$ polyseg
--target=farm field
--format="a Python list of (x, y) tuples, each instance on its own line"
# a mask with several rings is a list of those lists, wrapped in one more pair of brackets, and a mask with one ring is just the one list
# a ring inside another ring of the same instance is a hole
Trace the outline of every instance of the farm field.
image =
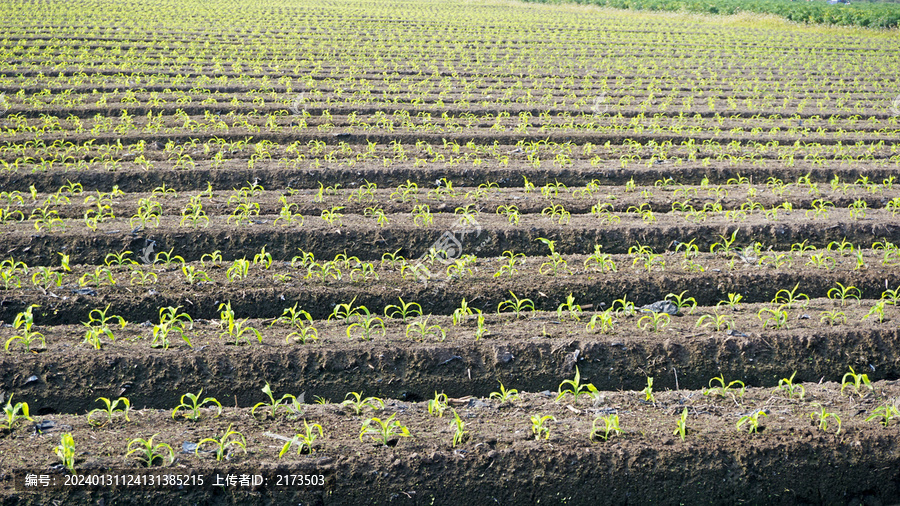
[[(795, 25), (769, 18), (709, 17), (497, 1), (257, 2), (51, 0), (0, 5), (0, 343), (0, 406), (0, 500), (3, 504), (192, 503), (415, 504), (656, 503), (891, 504), (900, 494), (900, 144), (898, 33)], [(59, 486), (68, 479), (140, 474), (193, 476), (193, 483)], [(217, 473), (266, 475), (264, 484), (210, 485)], [(23, 486), (27, 474), (58, 480), (58, 487)]]

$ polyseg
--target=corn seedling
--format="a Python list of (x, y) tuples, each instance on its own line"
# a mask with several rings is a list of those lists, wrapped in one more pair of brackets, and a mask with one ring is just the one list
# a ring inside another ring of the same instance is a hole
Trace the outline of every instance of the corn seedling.
[(223, 408), (220, 402), (212, 397), (207, 397), (200, 400), (202, 393), (202, 388), (196, 395), (189, 392), (181, 396), (179, 405), (173, 410), (172, 415), (173, 420), (177, 417), (179, 411), (183, 409), (185, 412), (182, 416), (192, 421), (198, 421), (200, 418), (200, 411), (204, 405), (213, 404), (217, 407), (217, 413), (214, 418), (216, 418), (222, 414)]
[(852, 367), (849, 367), (850, 372), (846, 373), (842, 378), (841, 394), (843, 395), (845, 389), (849, 387), (853, 388), (856, 394), (862, 397), (865, 395), (863, 388), (868, 389), (870, 392), (875, 390), (866, 374), (857, 374)]
[(782, 305), (775, 309), (763, 308), (758, 312), (757, 317), (763, 324), (763, 329), (770, 328), (780, 330), (788, 328), (788, 312), (784, 309), (787, 305)]
[(455, 447), (467, 441), (469, 436), (469, 432), (465, 430), (465, 423), (454, 409), (453, 412), (454, 418), (450, 421), (450, 425), (454, 430), (452, 441), (452, 446)]
[(798, 282), (793, 289), (789, 291), (784, 289), (778, 291), (772, 301), (773, 304), (782, 305), (788, 309), (792, 309), (794, 304), (798, 303), (802, 300), (806, 301), (802, 307), (804, 307), (809, 302), (809, 298), (806, 294), (800, 293), (796, 293), (800, 284)]
[(599, 331), (603, 333), (609, 333), (614, 329), (615, 321), (611, 309), (607, 309), (601, 313), (593, 315), (586, 326), (586, 329), (591, 330), (596, 330), (599, 325)]
[(541, 264), (539, 268), (539, 274), (554, 276), (564, 272), (572, 275), (572, 271), (569, 268), (566, 261), (559, 253), (555, 251), (555, 241), (542, 238), (535, 239), (544, 243), (550, 249), (550, 253), (548, 255), (549, 260)]
[(818, 406), (817, 410), (809, 414), (810, 419), (815, 422), (822, 431), (827, 431), (828, 423), (828, 418), (833, 418), (837, 424), (837, 430), (834, 435), (840, 434), (841, 428), (841, 419), (836, 413), (828, 412), (825, 407), (815, 402), (814, 406)]
[[(585, 395), (592, 395), (597, 393), (598, 391), (594, 385), (590, 383), (585, 384), (581, 383), (581, 375), (578, 367), (576, 366), (575, 378), (571, 380), (565, 380), (558, 386), (558, 394), (556, 398), (557, 402), (564, 398), (568, 394), (573, 395), (573, 404), (577, 404), (578, 396)], [(564, 389), (567, 385), (569, 388)]]
[(879, 421), (884, 427), (888, 427), (891, 422), (896, 419), (900, 419), (900, 409), (895, 401), (893, 402), (885, 402), (884, 404), (873, 410), (873, 414), (869, 416), (864, 420), (868, 421), (881, 419)]
[(634, 303), (630, 301), (627, 301), (627, 294), (621, 298), (614, 300), (610, 308), (613, 312), (613, 313), (617, 315), (621, 312), (627, 316), (631, 316), (635, 315), (637, 311)]
[(723, 300), (717, 303), (717, 307), (724, 305), (730, 307), (733, 311), (737, 311), (741, 300), (744, 299), (742, 295), (735, 293), (728, 293), (728, 300)]
[(304, 432), (297, 434), (288, 441), (284, 445), (279, 453), (279, 458), (282, 458), (290, 449), (293, 445), (297, 445), (297, 455), (314, 452), (313, 445), (314, 441), (320, 437), (324, 437), (323, 429), (321, 425), (316, 423), (310, 424), (304, 419)]
[(265, 246), (263, 246), (260, 252), (253, 257), (253, 265), (259, 266), (264, 269), (268, 269), (272, 266), (273, 262), (273, 258), (271, 254), (265, 251)]
[(58, 287), (62, 285), (65, 273), (54, 271), (50, 267), (42, 266), (37, 268), (36, 272), (32, 276), (32, 282), (35, 286), (39, 286), (46, 290), (52, 287)]
[(468, 316), (475, 314), (475, 310), (469, 307), (467, 302), (464, 297), (461, 302), (461, 306), (455, 310), (452, 314), (452, 324), (455, 326), (460, 324), (467, 320)]
[(5, 349), (8, 353), (11, 345), (16, 341), (20, 341), (25, 348), (26, 353), (31, 351), (32, 344), (38, 340), (44, 348), (47, 345), (43, 334), (32, 330), (34, 316), (32, 310), (40, 305), (29, 305), (23, 313), (18, 313), (13, 322), (13, 327), (18, 331), (16, 335), (7, 340), (5, 344)]
[(445, 411), (449, 408), (448, 397), (443, 393), (439, 393), (435, 392), (434, 398), (428, 401), (427, 408), (430, 415), (437, 417), (442, 417)]
[(213, 446), (216, 460), (220, 461), (229, 454), (230, 448), (235, 447), (241, 448), (246, 454), (246, 441), (243, 435), (239, 432), (232, 430), (233, 424), (230, 424), (221, 438), (217, 439), (213, 438), (205, 438), (199, 441), (195, 449), (195, 455), (198, 455), (204, 445), (211, 443)]
[(201, 266), (206, 267), (206, 261), (211, 262), (209, 263), (213, 265), (217, 265), (223, 260), (222, 258), (221, 251), (217, 250), (211, 253), (207, 253), (201, 256), (200, 260)]
[[(588, 438), (592, 441), (598, 441), (596, 440), (608, 441), (610, 437), (622, 434), (623, 432), (619, 425), (619, 418), (617, 414), (613, 414), (603, 417), (596, 417), (592, 422), (592, 428)], [(602, 422), (603, 425), (602, 429), (597, 422)]]
[(778, 387), (775, 392), (781, 391), (787, 394), (788, 398), (792, 398), (803, 399), (805, 395), (805, 388), (799, 384), (794, 384), (793, 380), (797, 373), (795, 370), (790, 378), (783, 378), (779, 380)]
[(822, 311), (820, 318), (820, 322), (827, 323), (832, 326), (840, 325), (846, 323), (847, 319), (845, 313), (836, 309), (828, 311)]
[(671, 319), (669, 314), (661, 312), (651, 312), (651, 313), (640, 318), (637, 323), (638, 327), (642, 330), (648, 332), (657, 332), (662, 330), (670, 323)]
[(13, 425), (20, 419), (26, 419), (30, 421), (33, 421), (29, 414), (29, 405), (25, 402), (21, 402), (14, 405), (11, 402), (13, 395), (11, 393), (4, 408), (4, 416), (6, 425), (8, 430), (12, 430)]
[(446, 337), (445, 331), (437, 324), (429, 326), (428, 321), (429, 317), (425, 317), (424, 320), (410, 323), (406, 326), (406, 330), (405, 334), (408, 339), (410, 337), (410, 333), (416, 333), (419, 337), (418, 341), (423, 341), (430, 335), (435, 336), (439, 341), (443, 341)]
[(433, 223), (433, 216), (428, 205), (426, 204), (418, 204), (413, 207), (411, 213), (413, 216), (413, 222), (415, 226), (420, 227), (428, 226)]
[(276, 400), (268, 382), (266, 382), (265, 386), (260, 390), (268, 396), (269, 400), (268, 402), (261, 402), (254, 405), (251, 409), (251, 416), (256, 417), (255, 413), (257, 409), (261, 408), (270, 409), (270, 413), (263, 415), (266, 416), (277, 417), (277, 412), (279, 408), (284, 408), (290, 412), (292, 411), (296, 411), (297, 403), (298, 402), (295, 396), (288, 394), (283, 395), (280, 399)]
[(151, 467), (159, 459), (165, 467), (166, 463), (166, 451), (168, 454), (168, 464), (174, 463), (174, 452), (170, 445), (163, 443), (154, 445), (153, 440), (159, 434), (156, 434), (147, 439), (136, 438), (128, 443), (126, 457), (136, 452), (138, 460), (142, 462), (147, 467)]
[[(113, 401), (104, 397), (99, 397), (96, 401), (105, 403), (105, 408), (98, 408), (93, 410), (88, 413), (87, 418), (88, 423), (93, 426), (102, 426), (112, 422), (116, 413), (122, 413), (126, 422), (130, 421), (128, 416), (130, 409), (130, 401), (124, 397), (120, 397)], [(95, 415), (101, 416), (105, 415), (106, 419), (102, 421), (95, 421)], [(121, 403), (122, 407), (118, 407)]]
[(500, 392), (491, 392), (488, 398), (498, 400), (502, 404), (514, 401), (518, 399), (518, 390), (514, 389), (506, 389), (504, 385), (500, 381)]
[(762, 410), (757, 410), (749, 414), (742, 416), (738, 421), (736, 425), (736, 429), (740, 430), (742, 426), (746, 424), (748, 427), (748, 433), (754, 433), (758, 432), (759, 424), (759, 416), (767, 416), (766, 412)]
[(413, 302), (407, 303), (403, 301), (401, 296), (399, 299), (401, 305), (388, 305), (384, 310), (385, 317), (396, 318), (400, 318), (406, 323), (410, 317), (422, 315), (422, 307), (417, 303)]
[(358, 296), (354, 296), (349, 303), (341, 303), (336, 305), (332, 313), (328, 318), (330, 320), (333, 318), (342, 320), (344, 324), (349, 324), (351, 320), (354, 316), (359, 316), (360, 312), (360, 307), (353, 307), (353, 304)]
[[(709, 382), (709, 388), (703, 392), (703, 395), (710, 395), (717, 394), (723, 398), (727, 397), (731, 390), (736, 389), (736, 387), (741, 387), (737, 394), (739, 398), (743, 397), (746, 388), (744, 382), (737, 380), (733, 381), (726, 384), (723, 374), (718, 377), (714, 377)], [(719, 383), (719, 387), (713, 387), (713, 383), (717, 382)]]
[(685, 298), (686, 289), (679, 294), (670, 293), (666, 295), (665, 300), (672, 302), (677, 308), (679, 312), (686, 307), (690, 308), (687, 314), (692, 314), (696, 308), (697, 304), (696, 298), (690, 297)]
[(88, 285), (92, 281), (98, 289), (105, 283), (110, 286), (116, 285), (116, 281), (111, 270), (107, 268), (97, 266), (94, 271), (85, 273), (79, 280), (79, 285), (83, 287)]
[(656, 402), (655, 397), (653, 393), (653, 377), (647, 377), (647, 384), (644, 389), (640, 393), (645, 394), (645, 401), (654, 403)]
[(369, 397), (363, 398), (360, 392), (349, 392), (341, 404), (348, 407), (353, 411), (355, 415), (361, 414), (364, 409), (368, 407), (376, 411), (385, 407), (385, 403), (382, 399), (375, 397)]
[(363, 422), (361, 432), (359, 437), (361, 442), (365, 436), (368, 435), (385, 446), (388, 446), (390, 441), (394, 436), (398, 437), (411, 437), (409, 430), (398, 421), (394, 420), (396, 413), (384, 420), (374, 417)]
[(555, 416), (547, 415), (542, 416), (539, 414), (531, 416), (532, 432), (536, 440), (543, 438), (549, 440), (551, 428), (548, 423), (550, 421), (556, 422)]
[(682, 412), (680, 416), (676, 421), (676, 428), (673, 434), (675, 435), (679, 435), (684, 442), (688, 429), (687, 424), (688, 413), (688, 409), (689, 408), (685, 407)]
[(75, 475), (75, 444), (74, 439), (70, 433), (66, 433), (61, 436), (61, 442), (55, 449), (55, 453), (60, 459), (63, 465), (71, 474)]
[(519, 318), (522, 312), (526, 310), (535, 311), (534, 302), (530, 299), (519, 299), (511, 290), (510, 293), (514, 299), (511, 300), (505, 300), (498, 304), (497, 312), (500, 313), (505, 309), (509, 309), (513, 311), (517, 319)]
[(246, 278), (249, 274), (250, 262), (245, 258), (240, 259), (236, 259), (231, 266), (226, 271), (226, 279), (230, 282), (238, 281)]
[(358, 320), (348, 326), (346, 333), (348, 338), (353, 338), (354, 329), (358, 329), (360, 333), (359, 338), (366, 341), (373, 339), (375, 330), (380, 327), (382, 338), (386, 333), (384, 322), (381, 318), (371, 313), (364, 305), (358, 308), (359, 312), (357, 315)]
[(713, 326), (717, 332), (734, 328), (735, 323), (733, 318), (727, 315), (720, 315), (717, 313), (714, 315), (701, 315), (697, 322), (696, 327)]
[(568, 314), (574, 321), (580, 321), (580, 315), (582, 312), (581, 306), (574, 303), (574, 296), (570, 293), (567, 297), (566, 302), (559, 305), (557, 309), (557, 316), (561, 322), (564, 318), (564, 314)]
[(185, 326), (186, 322), (190, 322), (188, 329), (192, 329), (193, 319), (185, 313), (177, 313), (181, 306), (175, 307), (169, 307), (160, 308), (159, 313), (160, 322), (154, 326), (152, 331), (153, 339), (151, 343), (151, 347), (162, 347), (167, 350), (170, 345), (170, 334), (174, 333), (178, 335), (187, 343), (190, 348), (192, 345), (190, 339), (185, 333)]
[(588, 270), (602, 272), (617, 272), (617, 268), (616, 264), (612, 259), (611, 255), (601, 252), (602, 245), (595, 245), (594, 251), (584, 262), (584, 266), (585, 270)]
[(514, 205), (499, 205), (496, 211), (496, 214), (506, 217), (509, 223), (513, 225), (518, 225), (520, 218), (520, 213), (518, 207)]
[(863, 320), (867, 319), (870, 317), (875, 317), (879, 323), (883, 323), (885, 320), (885, 310), (886, 300), (880, 300), (873, 305), (873, 306), (869, 311), (863, 318)]
[(155, 284), (158, 280), (158, 275), (153, 272), (145, 272), (138, 267), (135, 267), (132, 271), (130, 277), (130, 284), (133, 285), (143, 286), (147, 284)]
[(185, 277), (186, 282), (190, 285), (202, 282), (209, 282), (212, 280), (206, 272), (189, 265), (182, 265), (181, 270)]

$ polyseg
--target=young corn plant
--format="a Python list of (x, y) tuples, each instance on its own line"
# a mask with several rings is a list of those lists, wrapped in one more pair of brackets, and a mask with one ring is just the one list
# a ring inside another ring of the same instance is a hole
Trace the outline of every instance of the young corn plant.
[(181, 396), (179, 405), (172, 411), (172, 418), (175, 420), (180, 410), (186, 411), (181, 416), (192, 421), (198, 421), (201, 416), (201, 409), (208, 404), (217, 406), (217, 413), (214, 418), (218, 417), (222, 414), (223, 410), (221, 403), (212, 397), (207, 397), (200, 400), (202, 393), (202, 388), (196, 395), (189, 392)]
[(859, 397), (865, 397), (865, 390), (872, 391), (874, 392), (874, 387), (871, 383), (867, 375), (868, 374), (857, 374), (852, 367), (849, 367), (850, 371), (842, 377), (842, 381), (841, 394), (843, 395), (845, 389), (852, 388)]
[(336, 305), (332, 313), (328, 318), (330, 320), (333, 318), (342, 320), (344, 324), (349, 325), (353, 317), (358, 317), (360, 313), (360, 308), (352, 306), (358, 296), (356, 296), (348, 303), (341, 303)]
[(900, 409), (896, 400), (893, 402), (885, 402), (884, 404), (873, 410), (873, 414), (867, 417), (865, 421), (879, 420), (879, 421), (884, 427), (888, 427), (893, 420), (900, 419)]
[[(89, 412), (87, 416), (88, 423), (93, 426), (102, 426), (113, 422), (115, 415), (118, 413), (122, 414), (126, 422), (130, 421), (128, 416), (130, 409), (130, 401), (124, 397), (120, 397), (113, 401), (104, 397), (99, 397), (96, 401), (105, 403), (105, 408), (97, 408)], [(105, 416), (105, 420), (96, 420), (98, 414), (101, 417)], [(118, 407), (121, 403), (122, 407)]]
[(671, 319), (669, 314), (661, 312), (651, 312), (651, 313), (640, 318), (637, 323), (638, 328), (646, 332), (658, 332), (664, 329), (670, 323)]
[(834, 309), (829, 311), (823, 311), (820, 315), (820, 322), (827, 323), (832, 326), (844, 324), (847, 322), (846, 314), (838, 309)]
[(402, 297), (399, 299), (400, 305), (389, 305), (385, 307), (384, 312), (385, 316), (391, 318), (397, 318), (402, 319), (404, 323), (408, 323), (409, 317), (422, 316), (422, 308), (420, 304), (413, 302), (407, 303), (403, 301)]
[(653, 391), (653, 377), (647, 377), (647, 384), (644, 389), (640, 393), (645, 394), (645, 402), (649, 402), (654, 403), (656, 402), (655, 397)]
[(449, 407), (449, 400), (445, 393), (439, 393), (435, 392), (434, 398), (429, 400), (427, 407), (429, 414), (436, 417), (442, 417), (444, 413)]
[(684, 442), (688, 430), (687, 423), (688, 413), (688, 409), (689, 408), (685, 407), (682, 412), (680, 416), (676, 421), (676, 428), (673, 434), (675, 435), (679, 435)]
[[(577, 365), (574, 379), (570, 380), (565, 380), (558, 386), (558, 394), (556, 398), (557, 403), (568, 394), (572, 395), (573, 399), (573, 404), (577, 405), (578, 398), (582, 395), (593, 395), (598, 393), (598, 389), (593, 384), (589, 383), (585, 384), (581, 383), (581, 376)], [(570, 387), (564, 389), (566, 386)]]
[(547, 257), (548, 260), (540, 265), (539, 269), (539, 273), (543, 275), (556, 276), (562, 273), (572, 274), (571, 270), (568, 266), (567, 262), (555, 249), (555, 241), (550, 240), (543, 238), (537, 238), (537, 241), (543, 242), (551, 250)]
[(601, 251), (602, 245), (595, 245), (594, 251), (584, 262), (584, 267), (586, 271), (607, 272), (617, 272), (617, 266), (610, 254), (602, 253)]
[(549, 440), (551, 428), (548, 422), (555, 422), (557, 421), (555, 417), (551, 415), (546, 415), (542, 416), (539, 414), (531, 416), (532, 432), (536, 440), (544, 439)]
[(757, 433), (759, 428), (759, 416), (768, 416), (764, 410), (757, 410), (741, 417), (736, 424), (736, 428), (740, 430), (742, 426), (746, 424), (748, 428), (748, 433)]
[(422, 320), (410, 323), (406, 327), (406, 337), (410, 339), (410, 334), (412, 333), (418, 336), (418, 341), (425, 341), (428, 336), (434, 336), (439, 341), (444, 341), (446, 337), (446, 332), (437, 324), (429, 326), (428, 321), (430, 317), (426, 317)]
[(813, 406), (817, 406), (817, 410), (808, 415), (812, 421), (816, 423), (823, 432), (827, 431), (828, 425), (828, 419), (831, 418), (837, 423), (837, 428), (835, 435), (839, 434), (841, 430), (841, 419), (836, 413), (828, 412), (825, 407), (818, 403), (814, 403)]
[(290, 412), (297, 412), (298, 402), (296, 397), (290, 394), (283, 395), (280, 399), (276, 400), (268, 382), (266, 382), (265, 386), (260, 390), (268, 396), (269, 402), (261, 402), (254, 405), (251, 409), (251, 416), (255, 418), (255, 413), (257, 409), (264, 408), (271, 411), (268, 413), (263, 413), (263, 419), (268, 417), (275, 418), (280, 407)]
[[(592, 426), (589, 438), (592, 442), (601, 441), (608, 441), (613, 436), (621, 435), (623, 432), (619, 425), (619, 418), (617, 414), (612, 414), (604, 417), (598, 416), (592, 422)], [(598, 422), (602, 422), (603, 426), (601, 427)]]
[[(712, 378), (709, 382), (709, 388), (703, 392), (703, 395), (710, 395), (717, 394), (723, 398), (727, 397), (730, 392), (738, 387), (741, 387), (736, 396), (739, 398), (743, 397), (746, 388), (744, 382), (737, 380), (725, 384), (724, 375), (719, 375), (721, 376)], [(713, 387), (713, 383), (717, 382), (719, 383), (719, 387)]]
[(90, 343), (96, 350), (101, 348), (100, 337), (104, 335), (111, 341), (115, 342), (115, 336), (110, 327), (110, 322), (116, 322), (123, 330), (128, 323), (121, 316), (113, 315), (107, 315), (111, 305), (107, 305), (103, 310), (97, 309), (93, 309), (89, 314), (89, 321), (81, 323), (88, 328), (85, 337), (85, 342)]
[(475, 310), (469, 306), (465, 298), (463, 298), (461, 302), (461, 306), (455, 310), (452, 314), (452, 323), (454, 326), (459, 325), (466, 321), (468, 318), (468, 316), (475, 314)]
[(175, 307), (169, 307), (160, 308), (159, 315), (160, 322), (154, 326), (152, 331), (153, 339), (151, 343), (151, 347), (161, 347), (167, 350), (171, 344), (170, 339), (170, 334), (177, 334), (186, 342), (189, 347), (193, 347), (189, 337), (185, 333), (185, 325), (189, 322), (188, 330), (192, 329), (193, 320), (187, 313), (177, 313), (181, 306)]
[(720, 315), (717, 313), (713, 315), (708, 315), (710, 314), (700, 316), (695, 327), (713, 326), (716, 331), (728, 330), (734, 328), (735, 323), (733, 318), (727, 315)]
[(17, 314), (13, 322), (13, 328), (17, 330), (16, 334), (5, 342), (5, 351), (9, 352), (9, 348), (15, 342), (19, 340), (24, 347), (26, 353), (30, 353), (33, 343), (40, 341), (41, 345), (46, 349), (46, 342), (43, 334), (32, 330), (34, 317), (33, 313), (33, 309), (40, 306), (34, 304), (27, 307), (25, 311)]
[(575, 321), (580, 321), (580, 316), (582, 312), (581, 306), (574, 303), (574, 297), (571, 292), (567, 297), (566, 301), (558, 306), (557, 311), (557, 316), (560, 321), (564, 321), (564, 315), (567, 315)]
[(324, 437), (323, 429), (321, 425), (316, 423), (310, 424), (304, 419), (304, 432), (297, 434), (288, 441), (284, 445), (279, 453), (279, 458), (281, 458), (289, 451), (292, 446), (297, 445), (297, 455), (305, 454), (309, 454), (314, 452), (313, 444), (316, 439), (320, 437)]
[(243, 344), (250, 344), (250, 335), (255, 336), (258, 342), (262, 344), (262, 335), (260, 331), (252, 327), (246, 325), (248, 319), (236, 320), (232, 311), (228, 316), (227, 320), (221, 322), (225, 329), (220, 333), (220, 337), (229, 339), (233, 341), (233, 345), (237, 346)]
[(251, 262), (245, 258), (240, 259), (236, 259), (231, 266), (226, 271), (226, 279), (230, 282), (238, 281), (246, 278), (249, 274), (249, 270)]
[(611, 309), (607, 309), (601, 313), (593, 315), (586, 326), (586, 329), (594, 331), (598, 330), (602, 333), (608, 333), (612, 331), (616, 322)]
[(862, 319), (864, 320), (874, 316), (879, 323), (883, 323), (885, 320), (885, 308), (887, 301), (885, 300), (880, 300), (876, 302), (866, 315)]
[(508, 402), (512, 402), (518, 399), (518, 390), (514, 389), (507, 389), (500, 381), (500, 392), (491, 392), (489, 396), (490, 399), (497, 400), (502, 404), (504, 404)]
[(503, 301), (498, 304), (497, 312), (500, 313), (505, 309), (510, 309), (515, 313), (516, 319), (520, 318), (522, 312), (529, 310), (533, 313), (535, 309), (533, 301), (530, 299), (519, 299), (511, 290), (510, 293), (513, 298)]
[(215, 457), (218, 462), (230, 455), (230, 451), (232, 447), (241, 448), (246, 454), (246, 441), (243, 435), (239, 432), (232, 430), (233, 424), (230, 424), (221, 438), (205, 438), (199, 441), (195, 449), (195, 455), (199, 456), (199, 453), (204, 445), (212, 444)]
[(774, 392), (784, 392), (789, 398), (796, 398), (802, 400), (805, 395), (805, 388), (800, 384), (795, 384), (794, 381), (797, 371), (795, 371), (790, 378), (783, 378), (779, 380), (778, 387)]
[(723, 300), (717, 303), (717, 307), (724, 305), (731, 308), (733, 311), (737, 311), (739, 307), (740, 303), (744, 296), (734, 293), (728, 293), (728, 300)]
[(12, 430), (13, 425), (20, 419), (26, 419), (30, 421), (33, 421), (29, 414), (29, 405), (25, 402), (21, 402), (14, 405), (11, 403), (13, 395), (11, 393), (4, 408), (4, 413), (5, 423), (7, 426), (7, 430)]
[(360, 415), (366, 407), (370, 408), (374, 411), (384, 409), (385, 405), (384, 401), (382, 399), (375, 397), (369, 397), (363, 398), (361, 393), (355, 392), (349, 392), (341, 404), (348, 407), (353, 411), (355, 415)]
[(145, 467), (152, 467), (157, 460), (161, 461), (163, 466), (167, 465), (166, 460), (168, 453), (168, 465), (174, 463), (174, 452), (170, 445), (164, 443), (154, 444), (153, 439), (160, 434), (155, 434), (148, 439), (137, 438), (130, 441), (127, 447), (126, 457), (136, 453), (139, 461), (143, 463)]
[(383, 421), (375, 416), (363, 422), (361, 432), (359, 437), (361, 442), (366, 435), (385, 446), (389, 446), (391, 441), (395, 437), (412, 437), (407, 427), (403, 425), (398, 421), (393, 419), (397, 414), (393, 414)]
[(353, 339), (354, 331), (358, 329), (360, 339), (366, 341), (373, 340), (376, 329), (380, 328), (381, 336), (384, 337), (386, 333), (386, 329), (383, 319), (371, 313), (365, 306), (361, 306), (357, 315), (357, 321), (349, 325), (346, 331), (347, 337)]
[(452, 441), (452, 446), (455, 447), (466, 442), (469, 438), (469, 432), (465, 429), (466, 425), (455, 410), (453, 410), (453, 418), (450, 422), (450, 425), (454, 430)]
[(55, 449), (55, 453), (60, 459), (63, 465), (71, 474), (75, 475), (75, 467), (76, 459), (74, 438), (70, 433), (66, 433), (61, 436), (61, 442)]
[(757, 317), (763, 324), (764, 329), (770, 328), (778, 330), (788, 329), (788, 314), (786, 310), (785, 311), (786, 305), (782, 305), (775, 309), (767, 308), (762, 309), (757, 313)]
[(801, 307), (805, 307), (809, 301), (809, 297), (805, 294), (797, 292), (800, 283), (797, 283), (793, 289), (789, 291), (784, 289), (778, 291), (772, 301), (773, 304), (780, 305), (788, 309), (792, 309), (794, 305), (800, 303), (801, 300), (805, 301)]

